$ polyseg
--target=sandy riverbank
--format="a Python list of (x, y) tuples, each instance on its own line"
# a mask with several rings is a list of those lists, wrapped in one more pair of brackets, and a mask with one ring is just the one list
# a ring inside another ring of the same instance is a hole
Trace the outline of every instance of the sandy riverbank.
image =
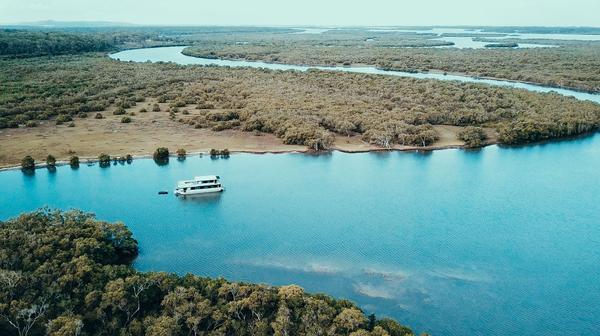
[[(36, 128), (0, 129), (0, 168), (17, 167), (24, 156), (31, 155), (38, 164), (44, 163), (46, 156), (50, 153), (59, 160), (66, 160), (73, 155), (79, 156), (81, 160), (96, 159), (100, 153), (105, 153), (114, 156), (123, 156), (129, 153), (135, 157), (149, 156), (158, 147), (166, 147), (174, 151), (179, 148), (184, 148), (188, 153), (207, 152), (211, 149), (228, 149), (232, 152), (265, 153), (306, 152), (307, 147), (283, 144), (280, 138), (270, 134), (256, 135), (252, 133), (230, 130), (215, 132), (205, 129), (196, 129), (186, 124), (171, 120), (167, 112), (152, 112), (140, 113), (140, 108), (148, 108), (149, 101), (127, 110), (135, 113), (132, 123), (125, 124), (120, 122), (122, 116), (113, 116), (111, 110), (103, 112), (104, 119), (93, 119), (95, 113), (90, 113), (87, 119), (74, 119), (75, 127), (68, 127), (67, 123), (57, 126), (54, 121), (43, 122)], [(394, 146), (394, 150), (412, 150), (419, 149), (428, 150), (460, 147), (464, 145), (462, 141), (457, 140), (456, 135), (460, 128), (455, 126), (434, 126), (440, 138), (433, 146), (427, 147)], [(382, 150), (382, 148), (364, 142), (358, 136), (346, 137), (337, 135), (334, 149), (346, 152), (361, 152)], [(167, 104), (161, 104), (163, 111), (167, 109)]]

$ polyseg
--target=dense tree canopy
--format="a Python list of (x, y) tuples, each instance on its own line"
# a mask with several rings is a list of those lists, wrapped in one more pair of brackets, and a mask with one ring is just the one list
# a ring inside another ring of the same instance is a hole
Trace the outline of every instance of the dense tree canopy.
[(17, 56), (54, 55), (85, 52), (96, 51), (105, 51), (114, 48), (113, 42), (108, 39), (94, 35), (88, 34), (78, 34), (54, 32), (41, 32), (8, 30), (0, 30), (0, 56), (6, 55)]
[(0, 223), (0, 335), (8, 335), (194, 335), (348, 335), (399, 336), (412, 334), (410, 330), (389, 319), (368, 319), (359, 308), (346, 300), (336, 300), (324, 295), (311, 295), (294, 285), (279, 287), (229, 282), (223, 279), (209, 279), (193, 275), (179, 276), (163, 273), (140, 273), (130, 266), (138, 251), (137, 243), (125, 225), (95, 220), (93, 215), (77, 211), (62, 212), (43, 209)]

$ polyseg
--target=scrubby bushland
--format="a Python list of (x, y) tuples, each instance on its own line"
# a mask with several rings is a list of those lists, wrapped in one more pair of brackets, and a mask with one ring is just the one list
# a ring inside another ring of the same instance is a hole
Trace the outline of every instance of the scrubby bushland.
[[(532, 82), (553, 86), (564, 87), (600, 92), (600, 42), (544, 40), (525, 41), (519, 40), (502, 40), (486, 38), (479, 39), (496, 45), (513, 46), (515, 42), (562, 45), (558, 48), (512, 49), (506, 48), (475, 49), (437, 48), (405, 48), (401, 41), (411, 35), (395, 35), (383, 32), (367, 32), (376, 40), (368, 43), (343, 33), (331, 31), (326, 33), (307, 37), (288, 36), (284, 34), (264, 36), (258, 35), (247, 36), (247, 44), (236, 44), (227, 37), (216, 37), (207, 36), (196, 45), (184, 50), (185, 55), (214, 58), (254, 60), (289, 64), (332, 65), (366, 64), (388, 69), (415, 72), (434, 70), (463, 73), (475, 76), (485, 76)], [(364, 36), (364, 31), (354, 31), (355, 36)], [(433, 36), (422, 35), (414, 38), (423, 39)]]
[(362, 311), (349, 301), (334, 299), (328, 296), (307, 294), (299, 287), (294, 285), (279, 287), (229, 282), (223, 279), (204, 278), (189, 274), (182, 277), (171, 274), (138, 272), (131, 265), (138, 252), (137, 242), (124, 224), (98, 221), (93, 215), (77, 211), (65, 212), (40, 210), (0, 223), (0, 334), (9, 336), (16, 335), (268, 335), (363, 335), (392, 336), (412, 335), (411, 330), (390, 319), (368, 319)]
[(69, 115), (63, 114), (61, 114), (56, 117), (56, 124), (59, 125), (63, 124), (65, 122), (70, 122), (73, 120), (71, 116)]
[(122, 115), (126, 114), (126, 112), (125, 108), (121, 107), (119, 107), (113, 111), (113, 115)]
[(175, 107), (184, 105), (191, 113), (177, 119), (196, 128), (205, 128), (217, 131), (231, 129), (277, 135), (284, 143), (305, 145), (317, 149), (329, 149), (335, 136), (360, 135), (365, 140), (384, 147), (396, 145), (428, 146), (439, 137), (431, 125), (479, 126), (497, 128), (502, 142), (517, 143), (579, 134), (597, 130), (600, 124), (600, 105), (554, 94), (542, 94), (513, 89), (474, 84), (313, 70), (307, 72), (189, 66), (166, 64), (129, 63), (113, 61), (102, 56), (78, 55), (0, 61), (0, 125), (9, 126), (32, 120), (53, 118), (67, 120), (82, 111), (131, 108), (142, 97), (152, 98)]
[(483, 129), (479, 127), (472, 126), (468, 126), (462, 130), (458, 133), (458, 138), (465, 142), (466, 146), (471, 148), (483, 146), (487, 137), (487, 135)]

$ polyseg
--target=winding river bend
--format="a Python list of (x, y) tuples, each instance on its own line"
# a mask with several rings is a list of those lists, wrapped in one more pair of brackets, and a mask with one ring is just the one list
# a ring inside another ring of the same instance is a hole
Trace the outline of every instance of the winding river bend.
[(186, 47), (179, 46), (177, 47), (168, 47), (137, 49), (123, 51), (110, 55), (111, 58), (123, 61), (144, 62), (148, 61), (155, 62), (171, 62), (186, 65), (211, 65), (235, 67), (245, 67), (262, 68), (276, 70), (287, 70), (306, 71), (312, 69), (384, 75), (426, 79), (431, 79), (447, 81), (455, 81), (484, 84), (498, 86), (517, 88), (541, 93), (554, 92), (562, 95), (574, 97), (581, 100), (587, 100), (600, 103), (600, 94), (595, 94), (566, 89), (555, 88), (531, 84), (502, 80), (475, 78), (469, 76), (451, 75), (447, 75), (435, 73), (415, 73), (398, 71), (384, 70), (373, 67), (339, 67), (307, 66), (283, 64), (278, 64), (255, 61), (228, 60), (201, 58), (188, 56), (181, 53)]
[[(96, 213), (100, 219), (125, 221), (140, 243), (141, 253), (135, 264), (139, 270), (190, 273), (278, 285), (296, 283), (313, 292), (322, 292), (356, 301), (367, 313), (392, 316), (417, 330), (439, 335), (600, 335), (600, 208), (600, 133), (588, 137), (516, 148), (490, 146), (477, 151), (447, 150), (424, 153), (397, 152), (348, 154), (337, 152), (319, 155), (293, 154), (236, 154), (227, 159), (193, 156), (184, 161), (171, 160), (167, 166), (158, 166), (151, 160), (135, 160), (130, 166), (118, 164), (105, 169), (88, 165), (76, 170), (61, 166), (53, 173), (41, 168), (31, 177), (17, 170), (0, 172), (0, 220), (46, 205), (63, 209), (79, 208)], [(211, 172), (221, 175), (227, 190), (218, 196), (181, 200), (170, 195), (158, 196), (158, 190), (172, 190), (175, 181)], [(113, 56), (125, 60), (158, 60), (159, 54), (169, 51), (172, 58), (182, 57), (179, 47), (130, 51)]]

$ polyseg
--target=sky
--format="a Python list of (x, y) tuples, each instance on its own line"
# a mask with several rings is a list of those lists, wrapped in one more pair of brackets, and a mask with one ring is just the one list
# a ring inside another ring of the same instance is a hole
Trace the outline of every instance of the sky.
[(600, 26), (600, 0), (413, 0), (409, 1), (395, 0), (371, 0), (367, 1), (333, 0), (223, 0), (206, 1), (202, 0), (41, 0), (0, 0), (0, 24), (11, 24), (46, 20), (69, 21), (104, 21), (156, 25), (296, 25), (356, 26), (421, 25), (481, 25), (498, 26), (502, 25), (549, 26)]

